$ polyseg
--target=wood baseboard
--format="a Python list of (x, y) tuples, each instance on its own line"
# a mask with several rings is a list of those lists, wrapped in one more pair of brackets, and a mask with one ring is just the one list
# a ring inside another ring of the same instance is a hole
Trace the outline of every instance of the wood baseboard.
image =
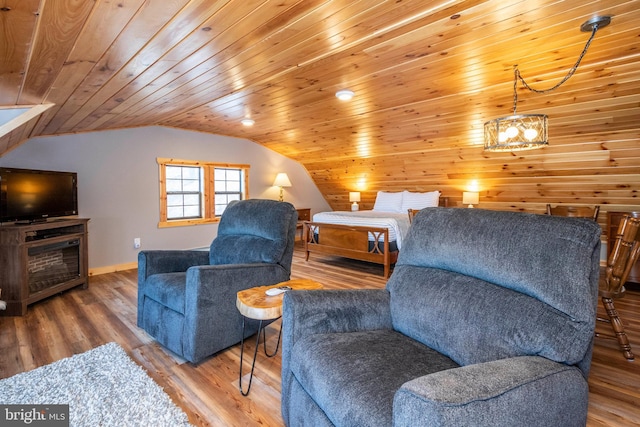
[(132, 262), (130, 263), (120, 264), (116, 265), (93, 268), (89, 268), (89, 276), (92, 276), (121, 271), (134, 269), (137, 268), (137, 262)]

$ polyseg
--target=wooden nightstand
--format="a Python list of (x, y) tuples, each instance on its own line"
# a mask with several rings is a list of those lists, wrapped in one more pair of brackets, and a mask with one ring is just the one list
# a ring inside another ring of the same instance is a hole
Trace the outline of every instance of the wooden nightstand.
[(300, 232), (300, 240), (302, 240), (303, 236), (303, 221), (310, 221), (311, 219), (310, 212), (310, 208), (301, 208), (296, 210), (298, 214), (297, 229), (298, 230), (299, 228)]

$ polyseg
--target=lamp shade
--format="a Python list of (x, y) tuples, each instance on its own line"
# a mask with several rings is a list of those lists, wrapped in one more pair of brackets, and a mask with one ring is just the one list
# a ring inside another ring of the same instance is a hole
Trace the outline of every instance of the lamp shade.
[(275, 179), (273, 184), (274, 186), (285, 187), (291, 187), (292, 185), (286, 173), (278, 173)]
[(528, 114), (524, 115), (514, 115), (496, 119), (489, 121), (484, 124), (484, 148), (486, 151), (505, 152), (534, 149), (543, 147), (548, 145), (548, 119), (546, 115), (540, 114)]
[(351, 210), (354, 211), (358, 211), (359, 207), (358, 203), (361, 199), (360, 198), (360, 192), (349, 192), (349, 201), (352, 202), (351, 206)]
[(463, 192), (463, 198), (462, 203), (467, 205), (472, 208), (474, 204), (478, 204), (479, 200), (479, 193), (477, 192)]

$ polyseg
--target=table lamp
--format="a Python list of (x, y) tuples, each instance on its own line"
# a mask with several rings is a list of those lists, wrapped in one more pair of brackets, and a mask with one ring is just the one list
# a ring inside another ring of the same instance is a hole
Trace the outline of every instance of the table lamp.
[(479, 193), (477, 192), (463, 192), (463, 199), (461, 203), (469, 205), (466, 207), (471, 208), (475, 207), (472, 205), (480, 203), (479, 202)]
[(273, 184), (274, 186), (278, 186), (280, 188), (279, 201), (283, 201), (283, 187), (290, 187), (292, 186), (290, 181), (286, 173), (278, 173), (275, 179)]
[(354, 211), (358, 211), (359, 207), (358, 203), (361, 199), (360, 198), (360, 192), (349, 192), (349, 201), (352, 202), (351, 206), (351, 210)]

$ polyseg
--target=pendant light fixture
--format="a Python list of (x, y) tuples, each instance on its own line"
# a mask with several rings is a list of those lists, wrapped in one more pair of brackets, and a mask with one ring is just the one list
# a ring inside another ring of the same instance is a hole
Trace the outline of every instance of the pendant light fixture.
[(533, 88), (522, 77), (516, 65), (514, 69), (513, 98), (513, 115), (507, 116), (489, 121), (484, 124), (484, 151), (505, 152), (542, 148), (548, 144), (548, 117), (543, 114), (516, 114), (517, 102), (517, 85), (519, 80), (525, 88), (532, 92), (539, 93), (548, 93), (558, 88), (570, 78), (576, 71), (581, 61), (585, 55), (598, 29), (607, 26), (611, 20), (611, 16), (597, 16), (581, 24), (581, 32), (591, 32), (591, 35), (577, 61), (564, 78), (554, 86), (548, 89), (541, 90)]

